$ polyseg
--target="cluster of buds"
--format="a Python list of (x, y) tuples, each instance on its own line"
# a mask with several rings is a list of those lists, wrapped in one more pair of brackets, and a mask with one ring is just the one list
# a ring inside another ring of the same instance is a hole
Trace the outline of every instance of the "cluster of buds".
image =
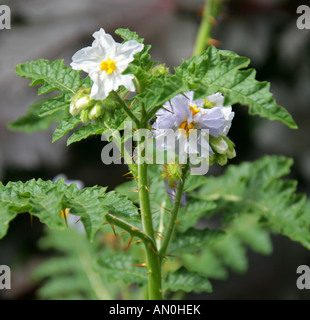
[(214, 137), (210, 135), (209, 139), (210, 139), (209, 143), (214, 153), (209, 159), (210, 159), (210, 165), (216, 162), (220, 165), (222, 166), (227, 164), (228, 159), (232, 159), (236, 156), (235, 145), (227, 136), (222, 135), (218, 137)]
[(70, 108), (70, 113), (74, 116), (80, 114), (81, 121), (85, 123), (89, 121), (94, 120), (102, 116), (103, 112), (103, 106), (101, 102), (99, 101), (94, 100), (90, 99), (90, 89), (88, 89), (80, 88), (75, 96), (71, 99)]
[(117, 102), (115, 100), (114, 95), (117, 94), (113, 92), (104, 100), (94, 100), (90, 98), (90, 89), (80, 88), (75, 96), (71, 100), (70, 107), (70, 111), (71, 115), (75, 116), (80, 114), (80, 118), (83, 123), (86, 123), (93, 120), (108, 120), (111, 118), (113, 111), (117, 106)]

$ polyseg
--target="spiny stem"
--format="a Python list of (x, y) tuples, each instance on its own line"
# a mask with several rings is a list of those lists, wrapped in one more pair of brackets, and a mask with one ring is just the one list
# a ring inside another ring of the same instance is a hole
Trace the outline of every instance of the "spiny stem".
[(159, 254), (162, 260), (165, 257), (169, 243), (170, 243), (175, 227), (177, 217), (179, 209), (183, 191), (186, 177), (188, 169), (189, 169), (189, 164), (186, 164), (183, 170), (182, 176), (179, 182), (173, 208), (171, 215), (166, 233), (163, 240), (162, 245), (159, 251)]
[(138, 128), (140, 127), (140, 122), (139, 120), (127, 105), (116, 92), (112, 91), (113, 97), (113, 98), (122, 108), (130, 118), (134, 121)]
[(206, 0), (204, 9), (203, 13), (203, 17), (201, 22), (197, 36), (195, 45), (193, 55), (198, 55), (202, 54), (207, 47), (208, 44), (211, 37), (212, 24), (212, 20), (218, 8), (217, 8), (220, 4), (220, 0)]
[(145, 248), (147, 259), (147, 264), (149, 272), (148, 278), (149, 282), (149, 300), (162, 300), (161, 279), (161, 268), (160, 261), (155, 240), (150, 203), (148, 187), (147, 171), (148, 167), (141, 157), (143, 156), (144, 150), (142, 150), (142, 144), (139, 138), (138, 140), (138, 179), (139, 187), (140, 205), (143, 228), (144, 232), (151, 238), (154, 243), (154, 245), (145, 244)]

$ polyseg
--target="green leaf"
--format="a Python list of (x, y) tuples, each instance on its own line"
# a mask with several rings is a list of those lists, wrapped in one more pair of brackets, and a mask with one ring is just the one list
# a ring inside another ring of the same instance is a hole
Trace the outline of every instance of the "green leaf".
[[(52, 123), (59, 121), (63, 118), (64, 114), (63, 112), (58, 112), (52, 115), (41, 118), (39, 114), (42, 107), (48, 101), (45, 99), (39, 100), (33, 104), (29, 107), (27, 112), (25, 115), (10, 123), (9, 122), (8, 129), (15, 131), (20, 131), (30, 133), (37, 131), (45, 130), (49, 128)], [(59, 109), (55, 111), (59, 111)]]
[(74, 129), (77, 125), (81, 123), (81, 119), (77, 116), (77, 117), (70, 116), (61, 121), (61, 122), (55, 130), (52, 138), (52, 142), (54, 143), (65, 135), (70, 131)]
[(19, 182), (10, 182), (5, 186), (0, 183), (0, 239), (6, 234), (9, 223), (19, 213), (28, 212), (32, 215), (37, 217), (51, 228), (58, 229), (63, 229), (66, 225), (65, 220), (61, 214), (61, 210), (68, 208), (70, 209), (70, 214), (80, 216), (88, 237), (91, 242), (97, 231), (101, 229), (105, 221), (105, 213), (112, 212), (122, 218), (139, 222), (140, 218), (137, 208), (124, 196), (119, 196), (114, 192), (105, 193), (106, 188), (96, 186), (79, 190), (75, 184), (67, 186), (62, 178), (55, 183), (51, 181), (35, 180), (34, 179), (25, 183)]
[(181, 290), (187, 292), (212, 292), (212, 286), (208, 279), (202, 276), (195, 272), (189, 272), (186, 268), (182, 267), (175, 272), (169, 272), (165, 280), (164, 285), (164, 290), (175, 291)]
[(182, 255), (182, 264), (189, 270), (197, 272), (201, 275), (206, 277), (221, 280), (225, 280), (228, 276), (228, 272), (219, 257), (215, 253), (208, 249), (202, 251), (197, 254), (192, 255), (190, 254), (186, 254)]
[(98, 135), (103, 133), (104, 129), (101, 125), (98, 125), (91, 123), (88, 124), (74, 131), (67, 141), (67, 145), (80, 141), (87, 138), (92, 135)]
[(277, 120), (282, 122), (291, 128), (297, 129), (296, 124), (288, 112), (282, 107), (278, 105), (270, 92), (270, 84), (267, 82), (260, 82), (255, 79), (256, 73), (255, 69), (241, 70), (248, 66), (250, 62), (249, 58), (241, 57), (231, 52), (223, 51), (217, 49), (211, 46), (205, 53), (200, 56), (195, 56), (188, 61), (185, 61), (180, 67), (176, 68), (176, 74), (185, 79), (187, 83), (200, 85), (196, 91), (195, 98), (203, 98), (216, 92), (220, 92), (225, 96), (224, 105), (232, 105), (238, 103), (249, 107), (249, 113), (253, 115), (259, 115), (267, 118), (271, 120)]
[(139, 267), (133, 264), (139, 264), (142, 262), (136, 259), (135, 259), (130, 255), (123, 252), (106, 252), (99, 256), (97, 263), (98, 263), (98, 268), (96, 269), (108, 282), (112, 282), (118, 280), (123, 280), (127, 286), (133, 283), (143, 284), (147, 284), (147, 268)]
[(78, 90), (86, 81), (80, 77), (80, 71), (73, 70), (65, 65), (62, 59), (56, 60), (52, 62), (43, 59), (39, 59), (39, 60), (31, 62), (27, 62), (16, 66), (16, 72), (19, 76), (33, 80), (30, 84), (30, 86), (39, 85), (43, 85), (39, 88), (38, 93), (40, 95), (52, 91), (56, 90), (72, 95), (76, 94)]
[(227, 233), (227, 236), (221, 241), (217, 242), (212, 249), (212, 252), (216, 252), (217, 255), (221, 257), (222, 263), (227, 267), (239, 273), (244, 273), (248, 268), (248, 262), (246, 254), (246, 247), (242, 243), (240, 239), (232, 233)]
[[(64, 111), (70, 106), (70, 100), (78, 91), (82, 87), (90, 89), (92, 82), (88, 76), (84, 79), (80, 77), (80, 72), (64, 65), (63, 60), (56, 60), (52, 62), (40, 58), (39, 60), (17, 65), (16, 68), (16, 72), (19, 76), (33, 80), (32, 81), (29, 86), (41, 85), (38, 90), (38, 94), (40, 95), (48, 93), (52, 91), (60, 91), (62, 95), (57, 95), (44, 101), (42, 101), (40, 110), (35, 109), (35, 114), (33, 114), (33, 109), (29, 110), (26, 116), (14, 122), (10, 126), (11, 128), (15, 128), (19, 127), (19, 129), (27, 132), (47, 129), (50, 123), (50, 119), (54, 119), (54, 117), (48, 117), (57, 112), (57, 120), (60, 121), (69, 113), (60, 113), (60, 111)], [(33, 123), (33, 129), (28, 128), (32, 121)], [(39, 117), (47, 117), (45, 120), (45, 118), (40, 120)], [(59, 140), (60, 136), (53, 141)], [(40, 102), (34, 104), (38, 106)], [(56, 136), (60, 133), (57, 131)]]
[(137, 34), (136, 32), (130, 31), (127, 27), (126, 29), (122, 28), (118, 28), (120, 29), (115, 30), (115, 33), (123, 38), (124, 41), (134, 40), (140, 43), (143, 43), (144, 39), (140, 38)]
[(224, 210), (223, 222), (227, 224), (240, 215), (245, 213), (254, 214), (262, 219), (262, 223), (271, 227), (273, 231), (287, 236), (294, 241), (301, 242), (306, 248), (310, 248), (310, 225), (307, 219), (309, 212), (307, 208), (305, 195), (296, 193), (297, 182), (292, 180), (279, 180), (283, 175), (288, 174), (293, 161), (282, 156), (266, 156), (252, 163), (246, 162), (238, 166), (229, 166), (225, 173), (220, 177), (210, 177), (195, 195), (201, 200), (212, 201), (216, 201), (218, 205), (218, 210)]
[(164, 76), (152, 80), (146, 87), (145, 85), (145, 90), (136, 97), (145, 104), (146, 109), (148, 110), (157, 106), (160, 106), (175, 96), (180, 93), (187, 92), (191, 89), (190, 88), (187, 83), (183, 80), (181, 76), (172, 75)]
[(31, 278), (36, 282), (40, 281), (38, 290), (36, 292), (39, 298), (43, 299), (62, 300), (68, 299), (89, 300), (103, 300), (112, 299), (114, 292), (113, 286), (105, 287), (105, 283), (95, 270), (96, 253), (96, 246), (88, 242), (84, 233), (80, 232), (73, 227), (69, 226), (66, 230), (60, 231), (58, 230), (46, 229), (46, 235), (40, 238), (38, 245), (41, 250), (46, 250), (50, 253), (52, 248), (53, 255), (49, 255), (32, 273)]
[(146, 105), (147, 110), (154, 108), (155, 111), (164, 103), (172, 98), (177, 94), (186, 92), (193, 89), (195, 93), (195, 99), (200, 99), (217, 92), (221, 92), (224, 96), (224, 105), (232, 105), (238, 103), (249, 107), (249, 113), (253, 115), (258, 115), (273, 120), (277, 120), (282, 122), (291, 128), (297, 129), (296, 124), (289, 113), (282, 107), (278, 105), (270, 92), (270, 84), (267, 82), (260, 82), (255, 79), (256, 73), (254, 69), (243, 70), (249, 65), (250, 61), (248, 58), (239, 56), (235, 53), (228, 51), (219, 50), (212, 46), (208, 50), (201, 55), (195, 56), (188, 60), (183, 62), (181, 66), (175, 68), (175, 75), (171, 74), (154, 79), (145, 87), (145, 91), (139, 94), (137, 98)]
[(214, 238), (198, 252), (188, 250), (187, 254), (181, 256), (184, 266), (188, 268), (189, 270), (197, 272), (209, 278), (224, 279), (228, 276), (228, 269), (232, 269), (236, 272), (241, 273), (245, 272), (248, 268), (247, 249), (248, 246), (256, 252), (266, 255), (272, 253), (272, 245), (269, 233), (264, 227), (260, 225), (258, 217), (250, 215), (241, 215), (233, 220), (233, 222), (224, 228), (225, 234)]
[(220, 237), (224, 235), (224, 232), (220, 230), (204, 229), (197, 229), (191, 228), (185, 232), (176, 234), (171, 243), (169, 247), (169, 253), (173, 255), (177, 255), (188, 252), (193, 253), (201, 249), (205, 246), (209, 245), (212, 241), (216, 241)]
[(189, 228), (195, 226), (199, 219), (200, 218), (204, 217), (206, 219), (210, 218), (210, 217), (218, 211), (214, 210), (218, 208), (217, 207), (215, 203), (211, 201), (203, 201), (189, 197), (188, 197), (186, 206), (179, 209), (178, 217), (177, 220), (180, 224), (179, 229), (183, 231), (183, 232)]
[(45, 100), (47, 101), (45, 102), (44, 102), (40, 110), (39, 115), (40, 117), (44, 117), (52, 114), (58, 111), (64, 110), (68, 108), (70, 104), (70, 100), (69, 102), (70, 97), (67, 95), (60, 95), (62, 96), (57, 96), (53, 98)]
[(252, 250), (261, 254), (267, 255), (272, 253), (272, 245), (269, 232), (264, 228), (260, 225), (258, 217), (250, 215), (245, 215), (239, 217), (233, 221), (232, 227), (233, 231), (239, 238), (242, 242), (249, 246)]

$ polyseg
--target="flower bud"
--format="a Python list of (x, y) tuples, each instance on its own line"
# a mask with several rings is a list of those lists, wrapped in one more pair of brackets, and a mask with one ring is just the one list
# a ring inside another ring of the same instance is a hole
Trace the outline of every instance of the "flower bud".
[(93, 120), (101, 116), (102, 114), (102, 105), (100, 103), (96, 103), (92, 108), (89, 113), (88, 116), (90, 120)]
[(227, 143), (228, 145), (228, 149), (226, 153), (226, 155), (228, 159), (232, 159), (232, 158), (236, 157), (235, 145), (229, 138), (225, 136), (226, 137), (223, 137)]
[(157, 65), (150, 70), (150, 73), (154, 75), (159, 75), (157, 76), (165, 75), (169, 73), (169, 68), (165, 67), (165, 64), (161, 64)]
[(171, 163), (173, 164), (167, 164), (167, 172), (168, 174), (173, 180), (178, 181), (180, 178), (181, 180), (182, 173), (182, 169), (180, 165), (181, 164), (175, 163)]
[(73, 102), (71, 102), (70, 105), (70, 114), (74, 116), (78, 114), (79, 112), (79, 111), (76, 107), (75, 103)]
[(221, 137), (216, 138), (211, 136), (210, 138), (210, 142), (211, 146), (216, 153), (221, 154), (226, 154), (229, 148), (228, 144), (223, 137), (219, 136)]
[(226, 154), (228, 159), (232, 159), (232, 158), (236, 157), (236, 152), (234, 148), (233, 147), (231, 151), (229, 148)]
[(227, 164), (227, 156), (223, 154), (219, 154), (215, 156), (215, 160), (219, 165), (223, 166)]
[(90, 98), (89, 95), (89, 91), (88, 89), (80, 88), (77, 93), (77, 94), (72, 97), (70, 105), (70, 113), (74, 116), (80, 113), (81, 111), (86, 109), (91, 106), (93, 102)]
[(89, 107), (90, 105), (91, 100), (90, 100), (89, 96), (83, 96), (83, 97), (77, 100), (75, 104), (76, 108), (81, 111), (82, 110), (83, 110)]
[(89, 111), (87, 110), (82, 110), (80, 114), (80, 118), (83, 123), (87, 123), (89, 120)]

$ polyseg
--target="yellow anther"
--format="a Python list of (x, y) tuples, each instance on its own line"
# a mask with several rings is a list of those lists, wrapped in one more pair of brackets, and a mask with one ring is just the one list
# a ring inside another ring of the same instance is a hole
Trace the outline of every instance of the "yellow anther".
[(188, 124), (187, 119), (186, 121), (182, 122), (179, 128), (180, 132), (182, 133), (185, 138), (187, 138), (192, 130), (194, 129), (194, 124), (192, 123)]
[(200, 110), (201, 109), (197, 109), (197, 105), (191, 106), (190, 104), (189, 106), (191, 111), (194, 117), (198, 112), (199, 114)]
[(110, 59), (109, 57), (106, 61), (102, 61), (100, 65), (100, 70), (103, 71), (107, 71), (105, 72), (109, 75), (113, 73), (115, 71), (116, 67), (116, 65), (115, 67), (116, 62), (111, 60)]
[(64, 209), (66, 210), (61, 210), (61, 215), (64, 219), (65, 218), (69, 215), (69, 208)]

